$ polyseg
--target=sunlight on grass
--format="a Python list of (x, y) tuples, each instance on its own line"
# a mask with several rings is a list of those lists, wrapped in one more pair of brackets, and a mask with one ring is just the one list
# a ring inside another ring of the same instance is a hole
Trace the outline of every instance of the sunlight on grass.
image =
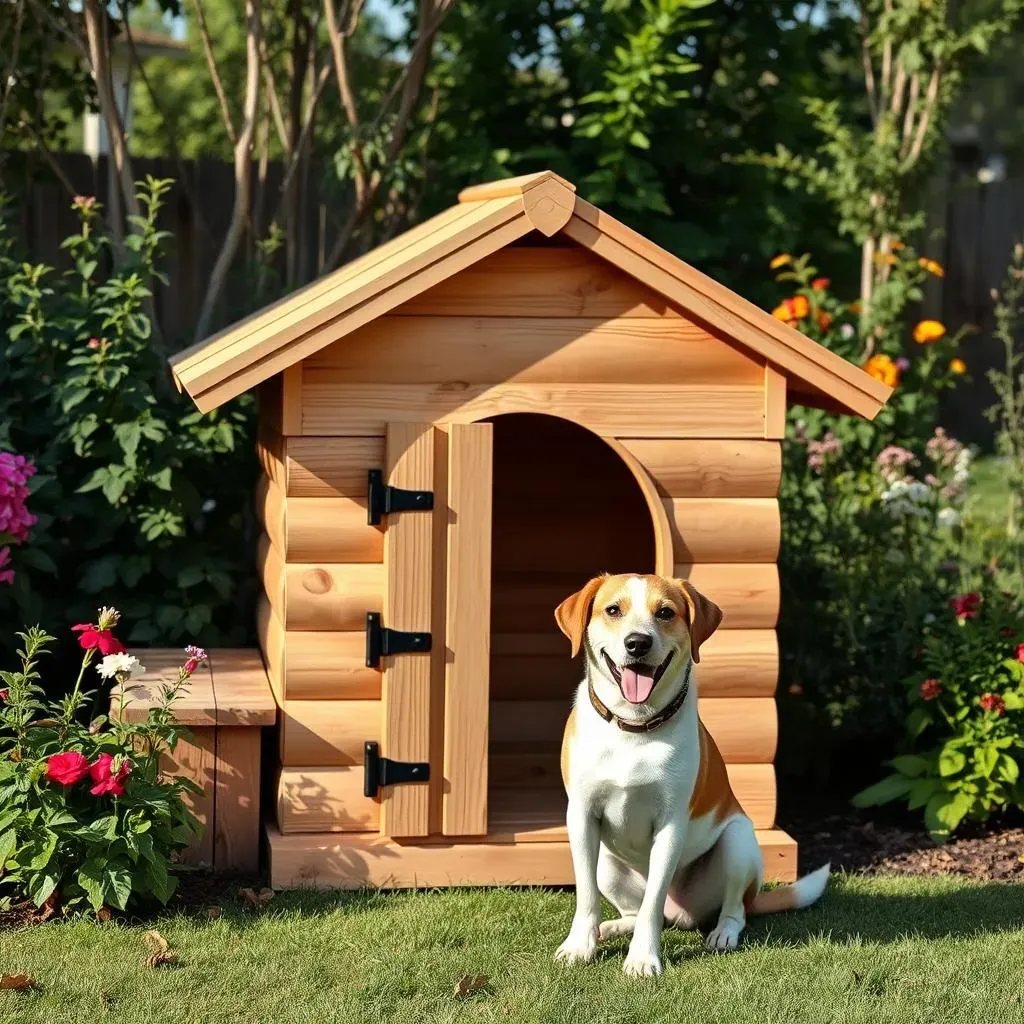
[[(752, 925), (740, 950), (732, 955), (706, 955), (696, 934), (668, 933), (665, 942), (667, 973), (660, 981), (632, 982), (620, 974), (626, 942), (612, 942), (597, 963), (580, 969), (560, 969), (551, 959), (573, 911), (570, 892), (492, 890), (375, 894), (284, 893), (263, 911), (225, 903), (220, 919), (177, 912), (140, 925), (60, 923), (0, 934), (0, 971), (32, 973), (40, 988), (30, 993), (0, 992), (0, 1021), (24, 1024), (113, 1020), (142, 1024), (205, 1022), (434, 1022), (454, 1021), (581, 1022), (711, 1021), (753, 1024), (762, 1021), (910, 1021), (1018, 1019), (1022, 1013), (1019, 980), (1024, 964), (1024, 895), (1019, 887), (938, 879), (836, 879), (820, 905), (804, 913), (760, 919)], [(154, 969), (145, 966), (144, 932), (156, 926), (181, 959), (178, 967)], [(452, 988), (463, 974), (489, 975), (490, 989), (456, 1001)]]

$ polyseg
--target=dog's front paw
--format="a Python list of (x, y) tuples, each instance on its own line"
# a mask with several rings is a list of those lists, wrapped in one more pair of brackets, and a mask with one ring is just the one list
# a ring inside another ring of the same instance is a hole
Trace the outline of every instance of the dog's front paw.
[(629, 977), (653, 977), (661, 975), (663, 969), (660, 958), (656, 953), (648, 951), (641, 952), (630, 949), (624, 962), (623, 971)]
[(742, 924), (732, 919), (728, 919), (719, 923), (708, 935), (705, 941), (705, 945), (708, 950), (719, 952), (729, 951), (737, 948), (740, 935), (742, 931)]
[(634, 915), (611, 920), (602, 921), (599, 928), (598, 940), (602, 942), (612, 938), (623, 936), (632, 935), (635, 929), (636, 919)]
[(555, 961), (568, 965), (591, 962), (597, 953), (597, 929), (588, 927), (587, 929), (573, 929), (567, 938), (557, 949), (555, 955)]

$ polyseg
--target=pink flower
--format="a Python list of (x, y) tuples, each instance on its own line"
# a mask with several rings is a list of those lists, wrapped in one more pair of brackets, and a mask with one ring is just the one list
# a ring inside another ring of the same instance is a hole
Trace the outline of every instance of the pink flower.
[(79, 624), (72, 627), (72, 631), (80, 633), (79, 642), (83, 650), (99, 649), (102, 655), (118, 654), (126, 652), (124, 645), (114, 637), (110, 629), (100, 629), (96, 624)]
[(1019, 644), (1016, 649), (1016, 659), (1021, 662), (1024, 662), (1024, 644)]
[(910, 366), (910, 361), (906, 356), (901, 356), (896, 358), (894, 362), (901, 372), (906, 371)]
[(46, 778), (50, 781), (66, 787), (72, 786), (85, 777), (90, 771), (89, 763), (86, 757), (78, 751), (70, 751), (50, 756), (47, 760)]
[(89, 774), (95, 785), (90, 788), (90, 793), (95, 796), (112, 795), (116, 797), (124, 794), (123, 782), (130, 774), (132, 766), (130, 761), (126, 758), (121, 759), (121, 763), (114, 772), (113, 768), (114, 758), (108, 753), (102, 753), (88, 769)]
[(196, 669), (200, 663), (198, 659), (194, 658), (190, 658), (183, 664), (183, 673), (190, 676)]
[(953, 597), (950, 601), (949, 605), (959, 619), (963, 620), (976, 617), (978, 613), (978, 608), (981, 598), (980, 593), (973, 592)]
[(936, 699), (942, 691), (942, 686), (938, 679), (929, 679), (922, 682), (919, 689), (920, 695), (924, 701), (928, 701)]
[(203, 661), (207, 659), (207, 653), (203, 648), (193, 645), (188, 645), (184, 650), (189, 657), (199, 661)]
[(10, 566), (10, 549), (7, 545), (0, 548), (0, 583), (5, 583), (9, 584), (13, 583), (15, 576), (14, 570)]
[(881, 475), (891, 482), (904, 476), (904, 471), (906, 467), (915, 463), (916, 459), (913, 453), (907, 449), (897, 445), (889, 445), (876, 456), (876, 465)]
[(88, 340), (87, 347), (90, 349), (94, 349), (99, 348), (101, 343), (99, 339), (93, 337)]
[(29, 494), (27, 482), (37, 472), (34, 464), (23, 456), (0, 451), (0, 534), (9, 534), (18, 543), (25, 542), (37, 520), (35, 516), (28, 512), (26, 504)]

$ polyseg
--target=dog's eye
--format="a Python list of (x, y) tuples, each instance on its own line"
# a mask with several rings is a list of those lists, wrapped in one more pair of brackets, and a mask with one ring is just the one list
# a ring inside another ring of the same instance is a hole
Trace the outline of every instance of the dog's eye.
[(656, 611), (655, 617), (662, 621), (670, 621), (676, 617), (675, 609), (669, 606), (663, 606)]
[(613, 604), (606, 607), (605, 613), (608, 617), (615, 618), (620, 617), (622, 613), (620, 605)]

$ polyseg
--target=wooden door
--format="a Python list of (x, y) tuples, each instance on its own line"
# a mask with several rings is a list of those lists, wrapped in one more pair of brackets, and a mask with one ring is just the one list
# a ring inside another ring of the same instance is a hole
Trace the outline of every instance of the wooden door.
[(481, 835), (487, 833), (488, 747), (490, 680), (490, 623), (493, 429), (490, 424), (451, 424), (448, 428), (447, 478), (446, 589), (444, 692), (444, 778), (441, 821), (443, 835)]
[[(444, 512), (435, 505), (434, 511), (404, 511), (388, 514), (384, 524), (384, 558), (386, 582), (381, 618), (384, 629), (430, 633), (432, 646), (441, 642), (434, 620), (434, 593), (443, 579), (444, 563), (436, 549), (440, 532), (434, 529), (434, 517)], [(382, 717), (380, 755), (392, 761), (423, 764), (431, 762), (431, 690), (433, 655), (429, 652), (386, 654), (382, 659)], [(398, 423), (387, 425), (385, 483), (392, 488), (436, 492), (443, 436), (430, 424)], [(428, 782), (403, 782), (380, 789), (380, 833), (392, 837), (428, 836), (431, 786)], [(432, 775), (438, 765), (430, 764)]]

